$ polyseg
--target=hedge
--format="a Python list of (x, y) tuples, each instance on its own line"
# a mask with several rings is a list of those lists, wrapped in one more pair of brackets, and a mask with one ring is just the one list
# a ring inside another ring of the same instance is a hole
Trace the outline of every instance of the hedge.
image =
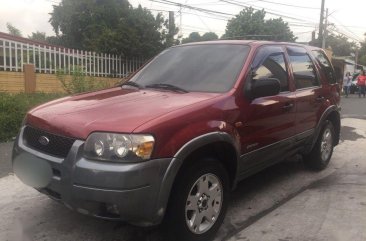
[(65, 94), (57, 94), (37, 93), (27, 94), (23, 93), (15, 94), (4, 93), (0, 93), (0, 142), (7, 141), (11, 139), (16, 136), (19, 131), (22, 121), (27, 111), (32, 108), (40, 104), (44, 103), (48, 101), (62, 97)]

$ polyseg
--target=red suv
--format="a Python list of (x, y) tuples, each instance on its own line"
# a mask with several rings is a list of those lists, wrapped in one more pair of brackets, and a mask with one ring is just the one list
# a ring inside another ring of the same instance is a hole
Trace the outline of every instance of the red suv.
[(189, 44), (173, 47), (162, 52), (122, 85), (114, 88), (64, 98), (41, 105), (28, 113), (14, 146), (13, 155), (13, 170), (23, 182), (78, 212), (101, 218), (124, 220), (140, 226), (156, 225), (164, 220), (170, 233), (175, 234), (174, 240), (207, 240), (213, 237), (224, 219), (231, 191), (239, 181), (265, 168), (294, 155), (300, 153), (309, 167), (320, 170), (326, 167), (331, 158), (334, 146), (338, 144), (340, 131), (339, 90), (332, 65), (322, 49), (295, 44), (253, 41), (217, 41)]

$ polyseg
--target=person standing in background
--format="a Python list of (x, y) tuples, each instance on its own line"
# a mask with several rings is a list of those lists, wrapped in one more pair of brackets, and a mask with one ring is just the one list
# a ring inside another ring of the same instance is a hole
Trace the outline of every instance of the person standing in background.
[(352, 82), (352, 78), (350, 72), (347, 72), (343, 80), (343, 90), (345, 94), (346, 98), (348, 98), (349, 92), (350, 87)]
[(365, 92), (366, 78), (365, 71), (363, 70), (361, 70), (360, 74), (357, 79), (357, 84), (359, 88), (359, 98), (361, 97), (361, 93), (365, 99)]

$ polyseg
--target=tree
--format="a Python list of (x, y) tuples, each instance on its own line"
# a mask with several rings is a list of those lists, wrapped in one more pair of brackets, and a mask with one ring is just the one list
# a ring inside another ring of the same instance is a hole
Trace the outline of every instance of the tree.
[(28, 38), (33, 40), (46, 42), (47, 40), (46, 33), (44, 32), (35, 31), (37, 32), (32, 32), (32, 35), (28, 35)]
[(129, 4), (127, 0), (80, 0), (76, 1), (72, 0), (62, 0), (59, 5), (54, 5), (51, 15), (50, 22), (56, 34), (56, 38), (49, 39), (54, 43), (62, 44), (67, 47), (82, 49), (90, 51), (103, 52), (127, 56), (140, 56), (149, 57), (154, 55), (166, 47), (176, 44), (173, 36), (177, 33), (177, 29), (173, 26), (175, 31), (169, 33), (168, 28), (168, 23), (160, 13), (155, 17), (148, 9), (140, 7), (134, 8)]
[(354, 53), (356, 48), (356, 43), (354, 42), (349, 42), (347, 37), (346, 37), (342, 35), (335, 35), (331, 34), (327, 36), (326, 41), (326, 47), (331, 47), (334, 56), (350, 56), (352, 52), (353, 53)]
[(266, 21), (265, 25), (266, 33), (268, 33), (271, 35), (275, 36), (274, 39), (275, 40), (290, 42), (294, 42), (296, 39), (296, 38), (293, 34), (288, 25), (288, 23), (284, 22), (282, 18), (278, 18), (276, 19), (270, 19)]
[(16, 36), (22, 37), (21, 31), (12, 25), (12, 24), (8, 22), (6, 23), (7, 29), (9, 34)]
[(268, 40), (287, 41), (291, 42), (296, 40), (296, 38), (286, 22), (284, 22), (282, 18), (273, 19), (265, 20), (266, 11), (260, 10), (255, 11), (252, 7), (249, 7), (244, 9), (237, 15), (233, 18), (229, 20), (227, 24), (225, 34), (221, 37), (224, 39), (247, 39)]
[(209, 41), (216, 40), (218, 39), (218, 35), (216, 33), (212, 32), (208, 32), (204, 34), (203, 34), (201, 38), (202, 41)]
[(218, 36), (213, 32), (208, 32), (202, 35), (202, 36), (197, 32), (192, 32), (188, 37), (183, 39), (182, 41), (183, 45), (185, 43), (195, 42), (206, 41), (217, 40), (218, 38)]
[(358, 64), (366, 66), (366, 55), (361, 55), (363, 56), (360, 56), (358, 60)]
[(365, 36), (365, 40), (362, 42), (360, 42), (361, 48), (360, 48), (358, 53), (359, 59), (359, 64), (364, 65), (366, 65), (366, 33), (363, 35)]
[(183, 38), (182, 41), (183, 44), (193, 42), (197, 42), (201, 41), (201, 37), (199, 33), (197, 32), (191, 32), (187, 38)]

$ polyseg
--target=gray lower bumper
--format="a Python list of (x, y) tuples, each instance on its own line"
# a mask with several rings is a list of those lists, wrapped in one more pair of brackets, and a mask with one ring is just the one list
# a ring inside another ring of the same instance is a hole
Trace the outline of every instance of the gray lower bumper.
[[(127, 164), (100, 162), (86, 159), (82, 156), (83, 141), (75, 141), (69, 153), (65, 159), (57, 158), (29, 148), (22, 143), (22, 138), (18, 138), (14, 144), (13, 155), (13, 167), (18, 163), (26, 163), (29, 167), (30, 162), (35, 162), (42, 163), (42, 167), (49, 166), (50, 173), (48, 182), (41, 187), (36, 186), (36, 189), (63, 203), (68, 207), (81, 213), (97, 217), (108, 219), (117, 219), (127, 221), (142, 226), (146, 226), (159, 224), (163, 217), (164, 213), (159, 202), (161, 193), (161, 184), (172, 158), (150, 160), (142, 163), (131, 163)], [(28, 175), (41, 176), (45, 173), (28, 173), (38, 171), (24, 168)], [(15, 173), (24, 183), (29, 184), (19, 171), (14, 170)]]

